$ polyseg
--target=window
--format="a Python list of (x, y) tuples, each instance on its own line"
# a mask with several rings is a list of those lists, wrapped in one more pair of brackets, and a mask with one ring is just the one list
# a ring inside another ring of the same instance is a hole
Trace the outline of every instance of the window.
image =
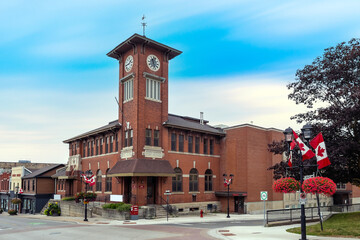
[(125, 131), (124, 134), (124, 147), (127, 147), (128, 145), (128, 137), (129, 131)]
[(200, 139), (199, 137), (195, 137), (195, 153), (199, 153), (199, 149)]
[(124, 102), (129, 101), (133, 99), (133, 79), (131, 79), (123, 83), (124, 85)]
[(86, 152), (85, 147), (86, 149), (86, 144), (87, 143), (83, 142), (83, 156), (81, 157), (85, 157)]
[(115, 147), (115, 151), (118, 152), (118, 143), (119, 145), (118, 140), (118, 135), (116, 132), (115, 137), (115, 145), (116, 143)]
[(145, 145), (149, 145), (147, 146), (151, 145), (151, 129), (146, 129), (145, 140)]
[(193, 152), (193, 136), (188, 136), (188, 152), (191, 153)]
[(96, 155), (99, 155), (99, 139), (97, 139), (96, 142)]
[(336, 183), (336, 186), (338, 190), (342, 189), (340, 190), (346, 190), (346, 184), (344, 183)]
[(102, 191), (102, 174), (100, 168), (97, 172), (96, 177), (96, 191)]
[(26, 181), (23, 181), (23, 187), (25, 191), (26, 189)]
[(133, 129), (130, 129), (129, 143), (128, 145), (131, 146), (133, 145)]
[(171, 149), (172, 151), (176, 151), (176, 141), (177, 135), (174, 133), (172, 133), (171, 136)]
[(184, 191), (182, 189), (182, 170), (178, 167), (174, 169), (176, 175), (173, 177), (172, 178), (172, 191), (175, 192), (180, 192)]
[(205, 173), (205, 191), (212, 191), (212, 171), (213, 170), (207, 169)]
[(104, 141), (102, 137), (100, 140), (100, 156), (103, 152), (103, 143)]
[(113, 152), (113, 148), (114, 136), (110, 136), (110, 152)]
[(105, 145), (105, 153), (108, 153), (109, 139), (109, 137), (104, 138), (106, 139), (105, 142), (106, 140)]
[(147, 98), (160, 101), (160, 81), (150, 79), (146, 79), (146, 98)]
[(192, 168), (189, 175), (189, 191), (192, 192), (198, 191), (198, 171), (194, 168)]
[(184, 150), (184, 135), (179, 135), (179, 152), (183, 152)]
[(32, 180), (32, 191), (35, 191), (35, 180)]
[(159, 137), (160, 133), (159, 135), (159, 130), (154, 130), (154, 146), (159, 146)]
[(212, 139), (210, 139), (209, 143), (210, 141), (210, 155), (213, 155), (214, 153), (214, 140)]
[(91, 156), (90, 155), (90, 144), (92, 143), (88, 142), (87, 153), (87, 157)]
[(28, 180), (27, 189), (29, 192), (30, 190), (30, 180)]
[(208, 152), (208, 143), (206, 138), (204, 138), (204, 154), (207, 154)]
[(91, 156), (95, 155), (94, 154), (94, 141), (92, 141), (90, 142), (91, 146)]
[(106, 186), (105, 191), (107, 192), (111, 192), (112, 190), (112, 178), (110, 177), (108, 177), (108, 173), (110, 169), (107, 169), (106, 174)]

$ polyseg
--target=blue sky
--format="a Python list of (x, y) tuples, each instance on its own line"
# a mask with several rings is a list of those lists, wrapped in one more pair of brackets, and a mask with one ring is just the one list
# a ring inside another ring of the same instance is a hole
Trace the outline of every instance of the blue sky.
[(288, 100), (286, 84), (293, 81), (296, 70), (310, 64), (314, 58), (321, 55), (324, 49), (360, 35), (360, 1), (232, 1), (176, 1), (122, 1), (116, 0), (88, 1), (0, 1), (0, 161), (16, 161), (20, 159), (28, 159), (34, 162), (66, 162), (68, 154), (67, 147), (62, 141), (84, 132), (104, 125), (117, 118), (117, 106), (114, 98), (117, 94), (118, 75), (117, 62), (105, 54), (134, 33), (142, 33), (141, 18), (144, 13), (147, 21), (146, 36), (184, 52), (171, 61), (169, 77), (170, 85), (169, 112), (198, 118), (200, 110), (205, 113), (205, 118), (213, 125), (219, 124), (234, 125), (252, 122), (259, 126), (283, 129), (289, 126), (300, 128), (294, 121), (290, 121), (290, 116), (307, 109)]

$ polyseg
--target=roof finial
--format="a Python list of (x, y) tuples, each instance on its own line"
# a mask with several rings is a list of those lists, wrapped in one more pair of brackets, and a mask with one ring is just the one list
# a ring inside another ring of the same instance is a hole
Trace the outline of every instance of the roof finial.
[(145, 29), (147, 25), (145, 21), (145, 15), (143, 15), (142, 20), (144, 22), (141, 23), (143, 28), (143, 36), (145, 36)]

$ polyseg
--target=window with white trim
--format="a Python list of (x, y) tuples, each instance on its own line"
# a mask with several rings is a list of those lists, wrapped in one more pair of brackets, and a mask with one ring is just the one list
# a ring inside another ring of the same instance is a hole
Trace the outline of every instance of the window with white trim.
[(146, 98), (152, 99), (155, 100), (160, 101), (160, 86), (161, 82), (156, 80), (150, 79), (146, 79)]
[(133, 99), (133, 79), (129, 79), (131, 80), (126, 81), (123, 83), (124, 87), (124, 102), (129, 101)]

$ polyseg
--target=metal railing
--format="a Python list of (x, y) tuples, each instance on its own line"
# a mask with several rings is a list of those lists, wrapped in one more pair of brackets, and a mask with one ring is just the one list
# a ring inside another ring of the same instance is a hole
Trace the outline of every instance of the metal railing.
[[(267, 224), (275, 222), (288, 222), (290, 223), (300, 221), (300, 215), (301, 208), (293, 208), (289, 209), (267, 210), (266, 213), (266, 222)], [(320, 209), (322, 217), (325, 217), (335, 212), (353, 212), (360, 211), (360, 204), (346, 204), (342, 205), (326, 206), (321, 206)], [(306, 207), (305, 210), (306, 220), (314, 220), (319, 219), (317, 207)]]

